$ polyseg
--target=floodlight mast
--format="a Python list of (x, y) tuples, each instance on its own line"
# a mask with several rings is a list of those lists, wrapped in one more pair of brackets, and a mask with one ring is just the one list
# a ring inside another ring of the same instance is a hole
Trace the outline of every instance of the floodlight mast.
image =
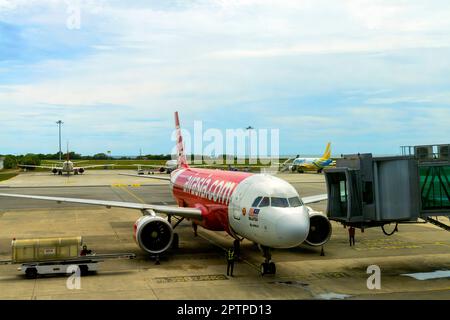
[(59, 128), (59, 161), (63, 160), (62, 159), (61, 141), (61, 126), (63, 123), (63, 121), (62, 120), (58, 120), (56, 123), (58, 124)]

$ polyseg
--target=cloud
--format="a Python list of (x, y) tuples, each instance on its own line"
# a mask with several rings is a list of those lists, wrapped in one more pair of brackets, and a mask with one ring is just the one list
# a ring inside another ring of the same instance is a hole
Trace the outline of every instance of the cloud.
[[(194, 120), (203, 119), (207, 125), (222, 129), (256, 125), (260, 127), (280, 127), (282, 153), (298, 153), (300, 148), (321, 152), (323, 141), (334, 140), (335, 150), (349, 152), (361, 146), (379, 152), (393, 152), (401, 144), (436, 139), (449, 133), (444, 116), (449, 105), (450, 4), (444, 1), (276, 1), (201, 0), (195, 1), (104, 1), (82, 0), (69, 3), (80, 6), (81, 20), (80, 29), (73, 30), (66, 28), (68, 2), (60, 0), (28, 1), (0, 0), (0, 138), (0, 152), (18, 150), (12, 141), (22, 133), (24, 143), (20, 150), (48, 145), (53, 141), (54, 121), (62, 118), (65, 122), (65, 132), (83, 152), (92, 153), (102, 144), (125, 153), (147, 146), (156, 153), (169, 152), (171, 148), (172, 112), (180, 109), (183, 123), (188, 129)], [(438, 123), (417, 135), (421, 118)]]

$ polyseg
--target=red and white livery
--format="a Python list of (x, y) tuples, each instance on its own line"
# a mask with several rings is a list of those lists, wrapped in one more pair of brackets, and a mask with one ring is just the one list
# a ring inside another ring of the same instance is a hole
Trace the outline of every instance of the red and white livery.
[[(227, 231), (235, 240), (234, 245), (238, 246), (241, 240), (245, 238), (258, 244), (264, 253), (265, 260), (261, 265), (262, 274), (275, 273), (275, 265), (271, 260), (270, 248), (288, 248), (295, 247), (305, 242), (310, 245), (319, 246), (327, 242), (331, 234), (331, 225), (326, 216), (307, 207), (306, 204), (327, 199), (327, 194), (301, 198), (294, 187), (284, 180), (268, 174), (257, 174), (210, 169), (190, 168), (187, 161), (177, 111), (175, 118), (177, 134), (178, 168), (171, 173), (170, 177), (144, 176), (142, 177), (170, 180), (170, 189), (179, 207), (124, 202), (24, 195), (0, 193), (0, 196), (56, 201), (138, 209), (143, 212), (143, 216), (137, 220), (134, 226), (134, 237), (139, 246), (148, 253), (158, 255), (172, 247), (178, 247), (178, 237), (171, 222), (171, 216), (189, 219), (196, 224), (213, 231)], [(157, 214), (167, 214), (167, 219)]]

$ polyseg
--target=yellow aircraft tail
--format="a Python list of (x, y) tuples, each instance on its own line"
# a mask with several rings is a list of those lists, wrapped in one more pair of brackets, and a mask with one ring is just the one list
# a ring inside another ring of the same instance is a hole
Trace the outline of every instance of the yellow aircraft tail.
[(331, 155), (331, 144), (332, 143), (328, 142), (324, 153), (322, 157), (321, 156), (321, 160), (326, 160), (330, 159)]

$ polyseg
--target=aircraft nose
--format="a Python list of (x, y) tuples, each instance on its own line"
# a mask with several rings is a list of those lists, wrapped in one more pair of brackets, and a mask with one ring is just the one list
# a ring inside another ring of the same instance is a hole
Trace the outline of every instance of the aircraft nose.
[(310, 225), (308, 212), (302, 209), (297, 213), (291, 213), (287, 214), (283, 217), (278, 220), (277, 227), (278, 238), (281, 244), (281, 247), (287, 248), (294, 247), (299, 245), (305, 241), (308, 235)]

